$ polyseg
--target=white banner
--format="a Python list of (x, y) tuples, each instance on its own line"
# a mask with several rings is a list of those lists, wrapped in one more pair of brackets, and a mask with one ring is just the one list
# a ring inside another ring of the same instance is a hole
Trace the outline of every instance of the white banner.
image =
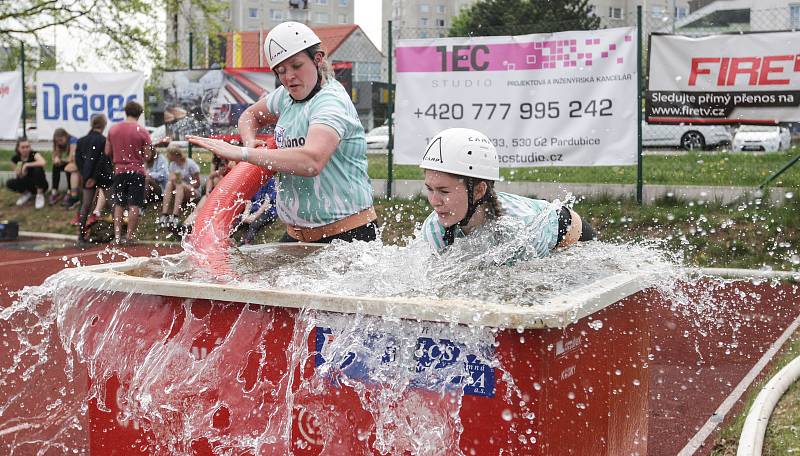
[(780, 121), (800, 121), (800, 53), (798, 47), (800, 32), (771, 32), (722, 35), (699, 38), (671, 35), (653, 35), (650, 42), (649, 77), (647, 116), (651, 123), (773, 123)]
[(0, 139), (16, 139), (18, 136), (18, 128), (20, 123), (23, 105), (23, 86), (20, 71), (12, 72), (0, 72), (0, 106), (4, 107), (0, 111)]
[[(68, 72), (41, 71), (37, 73), (37, 131), (39, 138), (50, 138), (55, 128), (64, 128), (73, 136), (84, 136), (90, 129), (90, 119), (94, 113), (103, 113), (109, 119), (109, 126), (125, 120), (124, 105), (131, 100), (137, 101), (144, 106), (144, 74), (140, 72), (110, 73)], [(144, 115), (139, 120), (144, 125)]]
[(497, 148), (502, 167), (562, 165), (578, 166), (635, 164), (637, 154), (637, 92), (636, 40), (634, 28), (611, 29), (517, 36), (400, 40), (397, 49), (397, 76), (395, 161), (402, 164), (418, 164), (429, 139), (442, 129), (453, 127), (473, 128), (488, 135)]

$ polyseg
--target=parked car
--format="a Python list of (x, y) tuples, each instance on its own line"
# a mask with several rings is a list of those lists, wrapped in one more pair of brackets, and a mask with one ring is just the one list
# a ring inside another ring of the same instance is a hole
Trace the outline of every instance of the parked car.
[(773, 152), (788, 149), (791, 145), (791, 137), (789, 129), (783, 126), (771, 125), (742, 125), (736, 132), (734, 136), (732, 147), (733, 151), (762, 151)]
[(388, 125), (384, 125), (371, 129), (366, 135), (367, 149), (387, 149), (388, 147), (389, 136), (388, 135)]
[(697, 125), (675, 124), (651, 124), (643, 121), (642, 138), (643, 146), (665, 146), (680, 147), (687, 150), (698, 150), (732, 143), (732, 136), (729, 127), (722, 125)]

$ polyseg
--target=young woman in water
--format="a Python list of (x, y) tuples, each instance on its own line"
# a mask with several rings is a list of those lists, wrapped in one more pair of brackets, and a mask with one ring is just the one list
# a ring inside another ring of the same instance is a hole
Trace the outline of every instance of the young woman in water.
[(424, 169), (427, 198), (434, 210), (423, 223), (422, 233), (424, 238), (436, 251), (442, 251), (452, 244), (456, 238), (468, 236), (492, 219), (503, 217), (512, 217), (523, 222), (525, 227), (539, 231), (530, 237), (529, 247), (540, 257), (547, 256), (553, 249), (572, 245), (579, 241), (587, 241), (596, 238), (595, 230), (575, 212), (565, 206), (559, 207), (548, 202), (495, 191), (494, 184), (499, 178), (499, 163), (495, 147), (485, 135), (475, 130), (462, 128), (451, 128), (442, 131), (431, 140), (419, 166)]
[[(249, 162), (280, 173), (277, 202), (278, 217), (287, 225), (287, 232), (280, 242), (330, 242), (335, 239), (372, 241), (377, 237), (376, 215), (373, 205), (372, 187), (367, 172), (366, 142), (363, 128), (349, 94), (333, 77), (318, 36), (303, 23), (284, 22), (271, 30), (265, 40), (264, 49), (268, 64), (283, 85), (244, 111), (239, 120), (238, 127), (245, 147), (234, 146), (223, 141), (187, 135), (189, 141), (228, 160)], [(275, 139), (279, 149), (257, 148), (264, 143), (254, 137), (258, 129), (275, 122)]]

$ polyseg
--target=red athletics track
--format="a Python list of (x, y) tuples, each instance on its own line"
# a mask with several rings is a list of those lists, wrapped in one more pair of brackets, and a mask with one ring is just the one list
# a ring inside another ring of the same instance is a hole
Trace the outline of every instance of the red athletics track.
[[(59, 442), (67, 447), (53, 448), (46, 455), (75, 454), (88, 454), (88, 436), (85, 425), (83, 430), (69, 430), (56, 435), (59, 424), (38, 418), (45, 414), (40, 405), (60, 396), (55, 392), (68, 383), (64, 374), (65, 356), (61, 347), (49, 347), (47, 366), (29, 381), (20, 380), (19, 372), (3, 372), (0, 378), (8, 382), (0, 387), (0, 408), (10, 401), (11, 405), (6, 411), (0, 410), (0, 448), (4, 448), (3, 454), (7, 454), (12, 443), (17, 444), (27, 441), (33, 435), (44, 436), (51, 441)], [(25, 286), (40, 285), (48, 277), (67, 267), (74, 267), (72, 260), (77, 259), (81, 265), (91, 265), (110, 262), (125, 261), (125, 256), (113, 251), (104, 252), (107, 246), (102, 245), (79, 248), (73, 240), (21, 238), (13, 242), (0, 242), (0, 309), (8, 307), (14, 298), (8, 293), (20, 290)], [(20, 348), (14, 328), (27, 328), (32, 325), (24, 323), (19, 319), (12, 318), (10, 322), (0, 318), (0, 370), (13, 365), (12, 356)], [(163, 255), (177, 252), (181, 248), (176, 246), (157, 246), (148, 243), (117, 248), (130, 256), (151, 256), (154, 250)], [(16, 453), (21, 455), (34, 454), (41, 445), (26, 445), (16, 446)], [(29, 386), (35, 384), (34, 392), (29, 387), (25, 398), (10, 399), (25, 386)], [(84, 391), (71, 391), (72, 394), (62, 395), (65, 399), (83, 397)], [(60, 415), (82, 416), (76, 411)], [(43, 430), (51, 427), (53, 431)]]
[[(747, 282), (718, 287), (714, 294), (730, 304), (700, 312), (683, 307), (675, 311), (654, 291), (641, 292), (641, 301), (648, 302), (642, 315), (649, 323), (651, 361), (648, 367), (650, 375), (649, 383), (648, 431), (646, 448), (648, 455), (709, 454), (717, 426), (741, 411), (741, 397), (794, 327), (800, 313), (800, 290), (796, 285), (784, 284), (778, 287)], [(38, 285), (47, 277), (72, 264), (71, 259), (76, 256), (82, 265), (99, 264), (98, 254), (106, 247), (98, 247), (82, 250), (68, 242), (23, 240), (17, 243), (0, 243), (0, 307), (7, 307), (11, 302), (8, 292), (18, 290), (27, 285)], [(24, 433), (25, 429), (8, 425), (9, 417), (28, 415), (25, 407), (21, 410), (9, 409), (0, 419), (0, 442), (3, 447), (18, 433)], [(155, 247), (151, 245), (138, 245), (121, 249), (132, 256), (150, 256), (154, 249), (163, 255), (176, 252), (178, 247)], [(68, 444), (70, 449), (87, 450), (85, 431), (57, 437)], [(37, 379), (37, 389), (47, 395), (47, 389), (56, 389), (63, 374), (54, 371), (52, 378)], [(702, 283), (684, 287), (693, 301), (700, 302), (708, 287)], [(10, 331), (8, 322), (0, 320), (0, 342), (15, 341), (15, 335)], [(0, 368), (8, 366), (10, 350), (0, 350)], [(0, 404), (14, 392), (7, 384), (0, 391)], [(124, 256), (105, 253), (103, 262), (124, 261)], [(741, 298), (742, 294), (757, 293), (759, 299)], [(47, 454), (60, 454), (58, 450)]]

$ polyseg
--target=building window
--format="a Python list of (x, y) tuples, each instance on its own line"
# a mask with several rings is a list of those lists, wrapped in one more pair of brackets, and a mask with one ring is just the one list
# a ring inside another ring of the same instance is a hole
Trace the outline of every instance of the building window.
[(324, 12), (320, 12), (316, 13), (316, 22), (319, 23), (328, 23), (329, 21), (329, 14)]
[(436, 5), (436, 12), (439, 14), (445, 14), (446, 10), (446, 9), (445, 5)]
[(622, 17), (622, 8), (609, 7), (609, 17), (615, 19), (621, 19)]
[(430, 10), (429, 5), (425, 4), (420, 4), (419, 8), (421, 13), (428, 13)]
[(789, 4), (790, 12), (790, 27), (793, 29), (800, 29), (800, 4)]
[(305, 22), (307, 17), (306, 11), (302, 10), (290, 10), (289, 18), (293, 21), (301, 22)]
[(248, 11), (248, 17), (251, 18), (258, 18), (259, 16), (259, 12), (257, 8), (249, 8)]
[(347, 7), (349, 3), (349, 0), (339, 0), (339, 6), (342, 7)]
[(271, 10), (270, 11), (270, 19), (274, 21), (282, 21), (283, 19), (283, 11), (279, 10), (275, 10), (273, 9)]
[(339, 14), (338, 17), (338, 23), (341, 24), (346, 24), (348, 23), (347, 16), (346, 14)]
[(440, 27), (444, 27), (445, 25), (445, 20), (443, 19), (436, 19), (435, 22), (436, 26)]
[(651, 8), (653, 8), (651, 12), (651, 16), (658, 19), (664, 17), (666, 13), (666, 8), (662, 6), (654, 6)]
[(316, 0), (316, 4), (319, 5), (329, 5), (328, 0)]
[(677, 19), (681, 19), (687, 16), (687, 8), (685, 7), (676, 7), (675, 10), (675, 18)]
[(424, 26), (422, 27), (428, 26), (428, 18), (420, 18), (420, 26)]

